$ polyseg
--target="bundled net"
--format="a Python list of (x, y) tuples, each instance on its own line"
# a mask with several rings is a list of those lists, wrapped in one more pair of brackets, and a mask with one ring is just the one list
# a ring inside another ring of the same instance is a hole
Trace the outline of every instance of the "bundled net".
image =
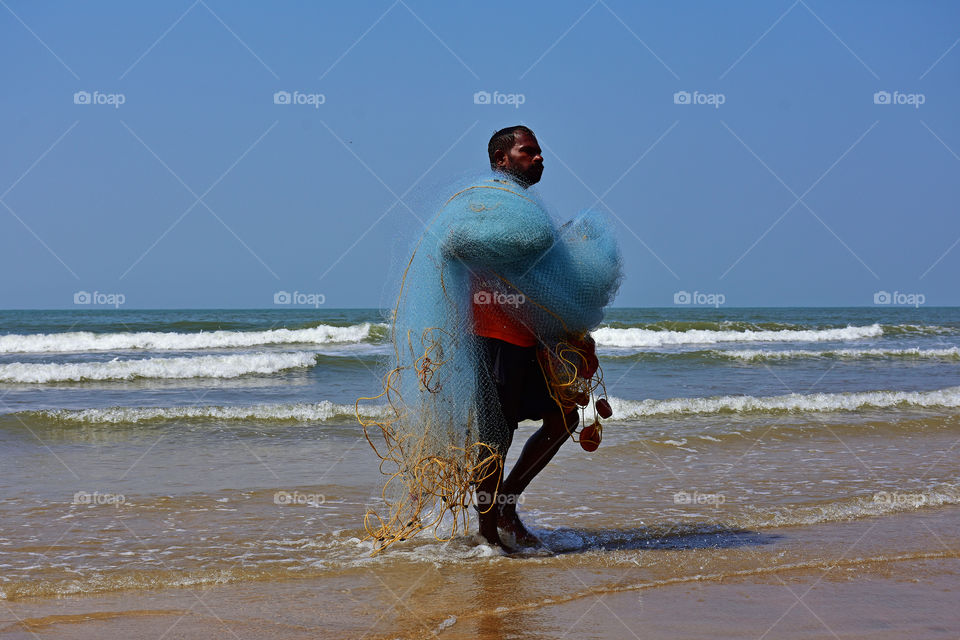
[[(366, 513), (365, 527), (380, 549), (430, 527), (439, 539), (449, 539), (467, 527), (473, 486), (498, 471), (509, 445), (510, 430), (500, 408), (494, 380), (482, 364), (478, 341), (473, 333), (474, 307), (481, 304), (530, 329), (538, 340), (538, 357), (554, 401), (566, 411), (582, 405), (603, 381), (588, 332), (599, 324), (621, 281), (620, 256), (610, 223), (598, 213), (586, 212), (558, 227), (533, 195), (508, 180), (494, 177), (476, 181), (455, 193), (429, 221), (404, 270), (392, 319), (394, 351), (381, 395), (358, 399), (357, 415), (387, 477), (383, 490), (384, 508)], [(387, 417), (362, 419), (359, 404), (366, 401), (387, 402)], [(445, 538), (438, 533), (446, 514), (452, 514), (452, 524)]]

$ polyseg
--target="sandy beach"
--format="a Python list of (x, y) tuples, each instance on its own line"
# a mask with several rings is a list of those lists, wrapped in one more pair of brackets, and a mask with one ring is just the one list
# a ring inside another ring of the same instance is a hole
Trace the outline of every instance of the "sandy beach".
[[(622, 549), (559, 555), (536, 560), (504, 557), (466, 567), (403, 562), (342, 573), (339, 577), (236, 584), (5, 603), (1, 637), (14, 639), (35, 637), (91, 639), (109, 637), (205, 638), (442, 638), (446, 639), (555, 638), (955, 638), (960, 620), (956, 604), (960, 509), (952, 508), (931, 516), (905, 515), (859, 522), (784, 529), (764, 536), (741, 534), (745, 544), (716, 549), (695, 549), (696, 542), (682, 536), (669, 548), (633, 552), (635, 565), (610, 564), (609, 555), (625, 553)], [(664, 567), (678, 563), (686, 569), (673, 573)], [(896, 555), (883, 551), (893, 545), (900, 547)]]

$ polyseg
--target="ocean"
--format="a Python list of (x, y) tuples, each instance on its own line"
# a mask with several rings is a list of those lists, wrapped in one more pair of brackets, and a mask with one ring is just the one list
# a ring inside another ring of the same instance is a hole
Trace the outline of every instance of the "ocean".
[[(603, 443), (591, 454), (570, 441), (523, 497), (520, 514), (545, 546), (510, 558), (470, 534), (442, 542), (428, 532), (375, 556), (364, 529), (364, 513), (379, 500), (382, 477), (355, 415), (356, 398), (379, 394), (390, 330), (378, 310), (202, 310), (0, 311), (0, 599), (9, 603), (215, 585), (282, 584), (304, 578), (337, 585), (343, 594), (359, 592), (374, 571), (386, 586), (429, 566), (449, 582), (506, 571), (563, 577), (512, 596), (524, 611), (547, 609), (574, 593), (623, 593), (681, 582), (823, 566), (853, 558), (854, 566), (955, 557), (960, 482), (960, 308), (725, 308), (611, 309), (594, 335), (614, 416), (605, 423)], [(458, 610), (456, 598), (424, 597), (411, 603), (429, 632), (467, 628), (470, 611)], [(523, 423), (511, 457), (537, 425)], [(360, 601), (352, 595), (330, 605), (346, 610)]]

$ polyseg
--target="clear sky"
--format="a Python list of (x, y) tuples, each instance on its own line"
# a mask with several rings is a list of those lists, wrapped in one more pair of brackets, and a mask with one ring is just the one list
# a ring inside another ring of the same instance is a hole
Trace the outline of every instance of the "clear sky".
[(214, 0), (147, 2), (47, 2), (0, 0), (0, 51), (2, 58), (0, 192), (0, 305), (4, 308), (73, 308), (76, 293), (122, 294), (125, 308), (267, 308), (278, 291), (322, 294), (326, 308), (379, 306), (390, 266), (414, 233), (431, 197), (456, 178), (486, 166), (486, 141), (496, 128), (523, 122), (535, 130), (544, 149), (546, 169), (539, 192), (559, 219), (591, 206), (609, 212), (620, 232), (626, 275), (617, 306), (672, 306), (676, 292), (722, 294), (726, 306), (872, 306), (876, 292), (922, 294), (925, 305), (960, 305), (960, 216), (960, 2), (781, 0), (746, 2), (425, 2), (414, 0), (355, 2), (245, 2)]

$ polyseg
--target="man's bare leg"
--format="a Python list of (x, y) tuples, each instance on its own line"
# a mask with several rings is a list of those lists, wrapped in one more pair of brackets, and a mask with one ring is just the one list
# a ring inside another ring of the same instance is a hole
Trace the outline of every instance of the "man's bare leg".
[(479, 526), (479, 531), (482, 537), (486, 539), (489, 544), (501, 547), (508, 552), (514, 552), (513, 548), (503, 542), (499, 535), (498, 528), (498, 511), (494, 496), (496, 495), (503, 475), (503, 460), (497, 462), (497, 470), (478, 484), (476, 490)]
[(516, 512), (516, 507), (519, 497), (533, 479), (546, 467), (575, 428), (579, 419), (579, 414), (576, 409), (565, 415), (558, 411), (547, 414), (543, 421), (543, 425), (528, 439), (516, 463), (501, 488), (501, 497), (499, 507), (499, 526), (504, 529), (513, 533), (519, 544), (535, 544), (540, 541), (526, 529)]

